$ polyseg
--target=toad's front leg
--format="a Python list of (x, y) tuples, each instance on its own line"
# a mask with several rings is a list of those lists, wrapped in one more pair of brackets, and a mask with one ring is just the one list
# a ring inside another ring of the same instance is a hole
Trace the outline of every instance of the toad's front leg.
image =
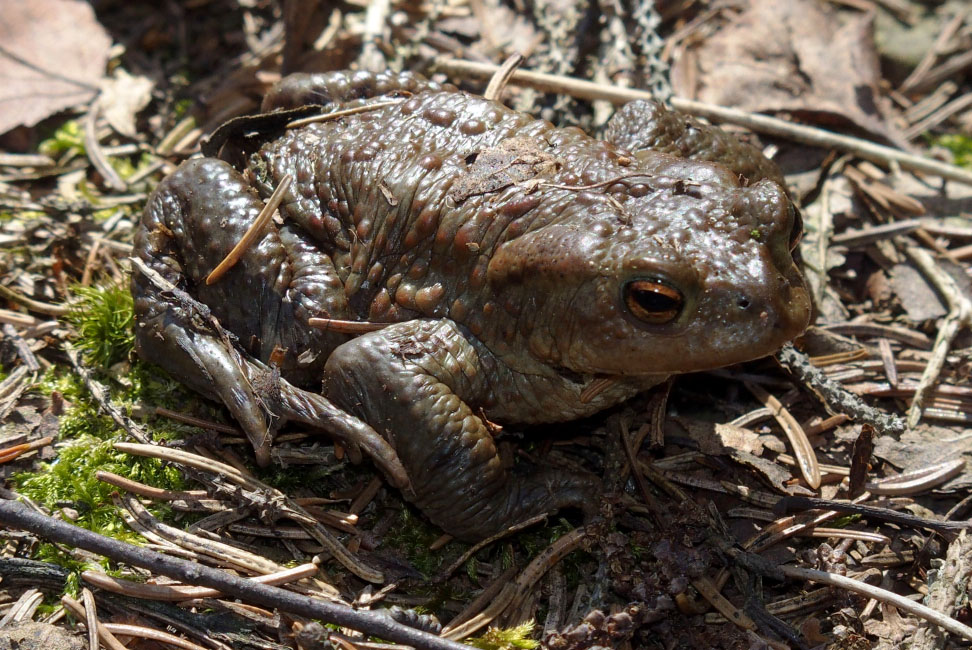
[(575, 505), (589, 511), (596, 495), (594, 477), (553, 468), (540, 468), (527, 475), (515, 475), (502, 465), (493, 438), (482, 419), (474, 413), (469, 404), (482, 404), (489, 398), (489, 372), (499, 365), (486, 348), (467, 336), (460, 326), (449, 320), (416, 320), (399, 323), (347, 342), (332, 353), (325, 367), (324, 394), (365, 421), (390, 440), (406, 470), (411, 488), (405, 494), (436, 524), (460, 539), (471, 541), (486, 538), (535, 515)]

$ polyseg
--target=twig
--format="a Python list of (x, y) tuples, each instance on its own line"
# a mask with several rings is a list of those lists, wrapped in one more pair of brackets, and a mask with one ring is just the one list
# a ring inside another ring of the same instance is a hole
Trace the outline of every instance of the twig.
[(779, 566), (779, 570), (787, 577), (797, 579), (817, 582), (834, 586), (891, 604), (898, 608), (930, 622), (964, 638), (972, 640), (972, 628), (944, 615), (933, 609), (890, 591), (869, 585), (861, 581), (824, 571), (787, 566)]
[(937, 380), (953, 341), (960, 330), (972, 326), (972, 303), (963, 293), (953, 278), (936, 264), (930, 253), (916, 246), (907, 246), (905, 252), (918, 268), (933, 284), (945, 299), (948, 307), (948, 313), (941, 324), (932, 349), (932, 355), (920, 379), (907, 416), (907, 422), (910, 427), (915, 426), (921, 418), (923, 401), (929, 389)]
[(833, 500), (798, 496), (788, 496), (780, 499), (776, 506), (777, 511), (783, 513), (798, 510), (823, 509), (853, 514), (858, 514), (867, 518), (876, 519), (911, 527), (926, 528), (943, 533), (954, 533), (972, 528), (972, 522), (968, 521), (961, 522), (941, 521), (924, 518), (883, 508)]
[(370, 611), (356, 611), (347, 606), (310, 598), (276, 587), (258, 584), (206, 566), (166, 556), (146, 549), (133, 546), (32, 511), (23, 504), (8, 500), (0, 500), (0, 524), (28, 531), (49, 540), (74, 546), (178, 580), (216, 589), (225, 594), (261, 606), (307, 617), (319, 619), (423, 650), (471, 650), (468, 646), (399, 624), (383, 614)]
[[(755, 131), (789, 139), (804, 144), (846, 151), (864, 159), (883, 164), (897, 163), (902, 168), (931, 174), (966, 184), (972, 185), (972, 172), (951, 165), (858, 138), (835, 133), (813, 127), (796, 124), (781, 119), (673, 96), (670, 104), (678, 110), (694, 115), (743, 126)], [(610, 101), (616, 104), (642, 99), (653, 99), (651, 92), (580, 80), (565, 76), (517, 70), (510, 80), (547, 92), (564, 93), (581, 99)], [(498, 70), (497, 65), (440, 57), (433, 64), (433, 69), (456, 77), (469, 76), (488, 78)]]
[(830, 408), (839, 413), (845, 413), (855, 420), (873, 425), (880, 434), (901, 434), (905, 429), (905, 425), (901, 418), (881, 411), (866, 404), (859, 398), (811, 364), (807, 357), (788, 344), (779, 351), (776, 357), (784, 367), (796, 376), (802, 383), (808, 387)]
[[(132, 597), (154, 600), (179, 601), (206, 598), (222, 598), (221, 592), (209, 588), (186, 585), (158, 585), (135, 582), (93, 571), (83, 571), (81, 575), (82, 579), (94, 586), (104, 590)], [(320, 569), (311, 563), (252, 578), (253, 582), (275, 586), (315, 576)]]

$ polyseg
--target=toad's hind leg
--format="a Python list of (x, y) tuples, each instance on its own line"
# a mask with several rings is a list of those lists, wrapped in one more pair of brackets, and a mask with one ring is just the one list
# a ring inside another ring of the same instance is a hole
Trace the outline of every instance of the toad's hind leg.
[(528, 474), (513, 474), (502, 462), (485, 421), (471, 410), (469, 403), (481, 403), (487, 397), (490, 381), (497, 381), (492, 355), (450, 320), (415, 320), (395, 324), (352, 340), (335, 350), (325, 367), (325, 394), (367, 421), (391, 440), (408, 474), (411, 488), (404, 492), (432, 521), (460, 539), (477, 542), (534, 516), (572, 505), (590, 512), (596, 501), (596, 478), (554, 467), (538, 468)]
[[(297, 234), (293, 226), (273, 228), (243, 255), (239, 262), (214, 284), (206, 284), (207, 276), (235, 245), (263, 207), (263, 202), (234, 169), (222, 161), (204, 158), (188, 161), (162, 182), (150, 198), (135, 241), (135, 253), (149, 272), (134, 272), (132, 282), (136, 321), (136, 349), (141, 357), (155, 363), (197, 391), (224, 403), (249, 437), (261, 463), (268, 462), (272, 432), (284, 422), (293, 419), (325, 429), (351, 445), (363, 447), (398, 485), (404, 482), (404, 474), (393, 451), (369, 426), (339, 409), (315, 392), (305, 391), (289, 383), (310, 376), (317, 381), (328, 352), (345, 338), (310, 327), (306, 320), (313, 316), (346, 317), (344, 297), (329, 259)], [(275, 350), (286, 350), (273, 356), (283, 375), (282, 379), (265, 365)], [(317, 358), (299, 354), (307, 350), (318, 352)]]

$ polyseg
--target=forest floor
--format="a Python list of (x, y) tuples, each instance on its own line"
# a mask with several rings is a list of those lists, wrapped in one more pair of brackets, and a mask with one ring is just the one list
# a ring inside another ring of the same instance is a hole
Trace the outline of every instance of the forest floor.
[[(958, 648), (972, 645), (972, 544), (965, 533), (972, 502), (972, 14), (965, 2), (765, 0), (354, 0), (331, 3), (259, 0), (194, 0), (148, 3), (37, 0), (8, 5), (0, 25), (0, 431), (0, 617), (0, 647), (81, 648), (81, 629), (110, 648), (382, 648), (395, 639), (419, 648), (458, 647), (408, 630), (421, 629), (482, 648)], [(498, 66), (517, 52), (525, 58), (499, 95), (509, 107), (597, 134), (618, 106), (642, 90), (756, 143), (781, 166), (806, 228), (798, 253), (816, 307), (812, 328), (775, 357), (713, 372), (681, 376), (619, 407), (579, 422), (501, 435), (501, 446), (517, 463), (560, 462), (584, 467), (604, 478), (600, 515), (591, 522), (569, 510), (474, 548), (443, 535), (364, 463), (325, 436), (296, 427), (280, 433), (268, 469), (256, 468), (247, 439), (222, 407), (202, 399), (132, 352), (131, 240), (149, 192), (221, 124), (257, 110), (263, 93), (287, 72), (406, 68), (481, 94)], [(149, 551), (219, 569), (226, 582), (200, 569), (195, 585), (220, 585), (222, 594), (172, 582), (180, 573)], [(285, 572), (286, 589), (254, 593), (245, 577)], [(98, 546), (81, 529), (123, 544)], [(337, 542), (348, 551), (339, 563), (327, 549)]]

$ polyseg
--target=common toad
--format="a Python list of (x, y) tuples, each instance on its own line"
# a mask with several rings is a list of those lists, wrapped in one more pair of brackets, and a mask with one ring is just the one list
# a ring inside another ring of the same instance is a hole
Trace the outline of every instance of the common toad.
[[(479, 540), (531, 516), (569, 506), (589, 507), (596, 492), (594, 478), (553, 466), (513, 472), (500, 461), (492, 433), (498, 425), (568, 421), (606, 409), (675, 374), (715, 368), (767, 355), (806, 328), (811, 310), (807, 290), (790, 254), (801, 227), (775, 168), (759, 151), (718, 130), (644, 101), (620, 109), (602, 142), (575, 128), (558, 128), (489, 100), (408, 73), (291, 75), (265, 98), (264, 111), (314, 104), (343, 112), (333, 119), (277, 132), (230, 163), (217, 158), (191, 158), (161, 183), (149, 199), (135, 242), (135, 255), (152, 271), (133, 274), (138, 352), (196, 390), (224, 403), (250, 438), (260, 462), (267, 463), (273, 433), (290, 420), (327, 430), (354, 450), (363, 448), (430, 520), (461, 539)], [(274, 224), (220, 280), (208, 285), (205, 278), (234, 247), (285, 175), (293, 175)], [(361, 336), (309, 324), (311, 318), (388, 324)]]

